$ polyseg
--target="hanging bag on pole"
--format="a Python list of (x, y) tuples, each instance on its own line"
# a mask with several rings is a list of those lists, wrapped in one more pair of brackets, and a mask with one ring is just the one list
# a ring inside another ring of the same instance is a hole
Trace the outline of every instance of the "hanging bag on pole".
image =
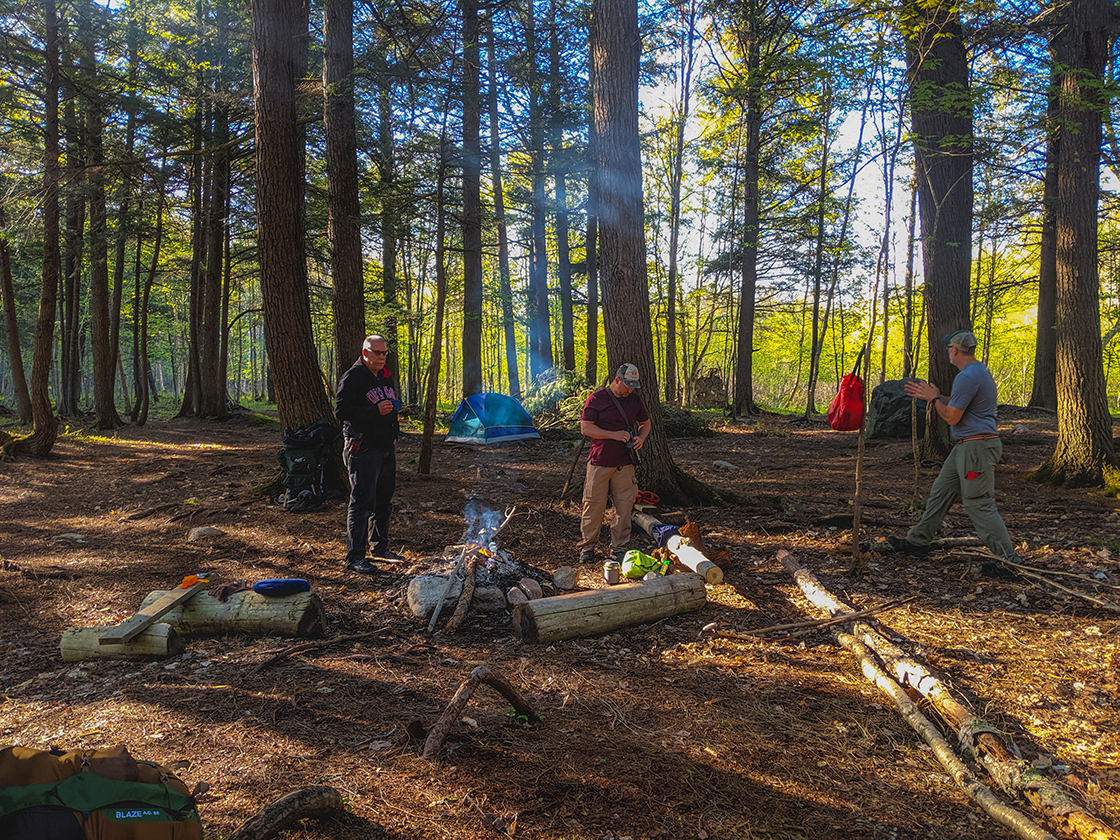
[(843, 376), (839, 389), (828, 410), (827, 416), (831, 429), (841, 431), (859, 430), (863, 420), (864, 404), (864, 384), (858, 373), (866, 349), (866, 345), (861, 349), (851, 373)]

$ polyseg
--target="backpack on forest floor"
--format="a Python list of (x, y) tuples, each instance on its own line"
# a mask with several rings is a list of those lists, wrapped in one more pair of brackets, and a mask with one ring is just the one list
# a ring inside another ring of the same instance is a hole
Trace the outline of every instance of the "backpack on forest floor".
[(324, 419), (294, 431), (286, 427), (283, 436), (283, 445), (278, 455), (281, 473), (280, 478), (284, 491), (274, 499), (287, 510), (297, 512), (313, 510), (329, 499), (338, 498), (343, 495), (339, 487), (332, 468), (332, 459), (334, 455), (334, 442), (341, 436), (341, 431), (328, 420)]
[(187, 840), (202, 840), (203, 832), (194, 794), (208, 789), (200, 784), (193, 794), (170, 769), (153, 763), (135, 760), (123, 745), (97, 751), (43, 751), (14, 746), (0, 750), (0, 836), (8, 840)]

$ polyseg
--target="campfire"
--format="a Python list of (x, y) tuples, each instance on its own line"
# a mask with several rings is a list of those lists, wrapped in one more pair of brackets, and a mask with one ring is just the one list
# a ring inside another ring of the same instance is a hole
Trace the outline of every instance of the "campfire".
[(574, 573), (564, 577), (557, 583), (550, 574), (519, 560), (499, 545), (498, 536), (516, 512), (512, 508), (504, 513), (472, 504), (465, 511), (467, 526), (462, 544), (447, 547), (441, 556), (425, 563), (428, 569), (412, 578), (407, 589), (408, 604), (415, 616), (427, 620), (429, 632), (436, 629), (441, 618), (446, 618), (445, 632), (456, 632), (472, 605), (478, 612), (497, 612), (524, 602), (553, 594), (574, 584)]

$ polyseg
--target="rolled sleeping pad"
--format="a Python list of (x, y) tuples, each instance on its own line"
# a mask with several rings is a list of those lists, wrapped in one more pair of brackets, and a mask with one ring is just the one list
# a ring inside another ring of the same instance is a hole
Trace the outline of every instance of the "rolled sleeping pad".
[(254, 592), (267, 597), (282, 597), (308, 591), (312, 588), (306, 579), (270, 579), (257, 582), (252, 587)]

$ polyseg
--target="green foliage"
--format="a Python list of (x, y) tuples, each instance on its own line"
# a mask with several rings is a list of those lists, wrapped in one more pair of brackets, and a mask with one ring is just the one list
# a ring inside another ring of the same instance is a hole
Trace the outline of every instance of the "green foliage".
[(568, 419), (577, 419), (588, 394), (592, 390), (582, 374), (554, 367), (540, 374), (532, 384), (532, 388), (521, 400), (523, 406), (534, 420), (547, 416)]
[(690, 438), (715, 436), (716, 432), (713, 426), (713, 417), (704, 413), (669, 404), (663, 404), (661, 408), (664, 420), (666, 438)]

